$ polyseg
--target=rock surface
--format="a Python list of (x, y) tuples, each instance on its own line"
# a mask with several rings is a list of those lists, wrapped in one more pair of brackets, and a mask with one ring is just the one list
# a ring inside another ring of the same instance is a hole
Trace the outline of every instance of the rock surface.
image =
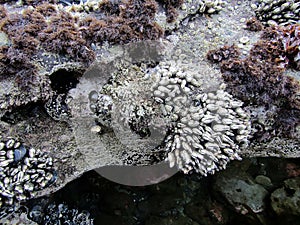
[[(87, 66), (82, 62), (74, 60), (70, 60), (64, 56), (52, 53), (48, 53), (42, 57), (39, 52), (35, 57), (38, 69), (36, 78), (30, 82), (29, 90), (19, 89), (15, 82), (15, 77), (7, 77), (0, 80), (0, 114), (1, 118), (0, 129), (0, 137), (4, 139), (8, 137), (18, 138), (26, 144), (42, 150), (53, 158), (53, 165), (58, 177), (56, 183), (39, 192), (38, 197), (57, 191), (86, 172), (102, 166), (113, 164), (126, 164), (123, 155), (119, 154), (124, 147), (113, 132), (101, 134), (101, 148), (93, 142), (98, 133), (85, 133), (92, 128), (94, 124), (90, 124), (83, 118), (71, 121), (55, 118), (43, 107), (48, 100), (56, 100), (55, 95), (58, 90), (53, 87), (53, 74), (67, 77), (79, 85), (67, 90), (66, 96), (77, 91), (84, 82), (82, 78), (86, 77)], [(222, 76), (219, 66), (209, 62), (206, 57), (208, 51), (216, 49), (226, 45), (236, 44), (240, 49), (242, 58), (247, 56), (251, 48), (259, 39), (261, 32), (253, 32), (246, 29), (245, 21), (256, 15), (251, 7), (256, 1), (219, 1), (208, 8), (202, 1), (185, 1), (178, 12), (179, 14), (174, 23), (167, 23), (165, 10), (160, 6), (154, 20), (166, 31), (162, 41), (165, 51), (170, 50), (172, 57), (179, 61), (190, 75), (201, 71), (202, 88), (206, 90), (214, 89), (223, 83)], [(262, 177), (256, 177), (256, 184), (253, 179), (235, 179), (231, 174), (229, 179), (216, 181), (220, 189), (225, 185), (229, 190), (233, 188), (242, 192), (222, 192), (235, 209), (240, 204), (247, 206), (238, 212), (251, 211), (255, 213), (260, 212), (264, 209), (264, 199), (267, 194), (266, 189), (272, 188), (273, 180), (269, 180)], [(252, 141), (249, 147), (241, 150), (239, 154), (242, 158), (269, 157), (300, 158), (300, 127), (299, 123), (294, 129), (294, 137), (282, 137), (278, 133), (265, 142)], [(296, 206), (298, 200), (295, 199), (299, 190), (287, 181), (286, 187), (296, 192), (291, 198), (284, 188), (278, 189), (272, 193), (272, 205), (275, 211), (279, 214), (288, 210), (291, 205)], [(107, 65), (120, 57), (124, 57), (124, 48), (121, 46), (105, 44), (95, 46), (96, 59), (100, 62)], [(268, 114), (259, 107), (251, 107), (251, 113), (260, 119), (264, 125), (268, 125)], [(199, 219), (194, 211), (202, 211), (201, 206), (193, 206), (185, 207), (186, 214), (199, 223)], [(4, 33), (0, 33), (0, 46), (7, 46), (11, 41)], [(175, 200), (172, 196), (165, 204), (161, 205), (158, 211), (168, 210)], [(287, 68), (286, 76), (294, 77), (299, 84), (300, 78), (297, 72)], [(275, 197), (280, 198), (286, 197), (286, 203), (279, 208), (275, 201)], [(95, 87), (99, 89), (107, 81), (107, 77), (104, 76)], [(74, 13), (85, 18), (88, 13), (84, 10)], [(157, 215), (153, 215), (150, 220), (154, 225), (157, 220)], [(166, 217), (163, 222), (170, 225), (171, 219)], [(69, 104), (61, 101), (60, 109)], [(183, 219), (179, 215), (177, 223), (183, 223)], [(139, 162), (148, 162), (144, 157)], [(297, 209), (292, 215), (299, 215)], [(6, 6), (11, 10), (16, 6)], [(78, 139), (82, 134), (85, 140)], [(146, 207), (142, 203), (140, 208)], [(255, 196), (253, 192), (260, 193)], [(73, 109), (77, 107), (73, 105)]]
[(298, 216), (300, 215), (299, 207), (300, 201), (300, 180), (298, 176), (297, 178), (289, 179), (284, 181), (284, 187), (277, 189), (272, 193), (271, 198), (271, 204), (273, 209), (278, 215), (287, 214)]

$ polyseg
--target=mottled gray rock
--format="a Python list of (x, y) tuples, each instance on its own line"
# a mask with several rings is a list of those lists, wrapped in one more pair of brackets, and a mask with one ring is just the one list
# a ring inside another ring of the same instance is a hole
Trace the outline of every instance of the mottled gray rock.
[(300, 177), (295, 177), (297, 178), (291, 178), (284, 181), (284, 186), (281, 188), (275, 190), (271, 195), (271, 205), (276, 214), (281, 215), (291, 215), (300, 216)]
[(174, 218), (173, 216), (169, 216), (165, 218), (161, 218), (156, 216), (151, 216), (153, 217), (150, 217), (148, 221), (147, 221), (145, 225), (174, 225), (172, 224), (181, 225), (188, 225), (186, 224), (193, 225), (199, 225), (196, 222), (183, 216), (179, 216)]
[(265, 203), (265, 199), (268, 193), (266, 189), (261, 185), (255, 183), (252, 178), (242, 172), (243, 173), (233, 172), (231, 169), (231, 172), (226, 171), (217, 176), (216, 181), (214, 185), (214, 189), (224, 197), (229, 204), (239, 213), (243, 214), (254, 213), (259, 213), (263, 211), (266, 207)]
[(255, 182), (261, 185), (266, 188), (269, 188), (273, 186), (271, 179), (268, 177), (263, 175), (259, 175), (255, 177)]

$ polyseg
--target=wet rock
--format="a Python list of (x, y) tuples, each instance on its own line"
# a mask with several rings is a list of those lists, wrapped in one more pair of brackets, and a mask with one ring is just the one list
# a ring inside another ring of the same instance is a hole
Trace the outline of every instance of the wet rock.
[(164, 218), (162, 218), (155, 216), (151, 217), (150, 218), (145, 224), (146, 225), (174, 225), (172, 224), (181, 225), (197, 225), (199, 224), (190, 219), (186, 217), (182, 216), (176, 217), (171, 216)]
[(99, 224), (105, 224), (114, 225), (127, 224), (130, 225), (134, 223), (128, 223), (128, 220), (126, 224), (125, 221), (122, 218), (122, 217), (114, 215), (110, 215), (103, 213), (102, 214), (95, 218), (95, 222), (97, 225), (97, 220)]
[(266, 207), (264, 200), (268, 193), (266, 189), (261, 185), (257, 184), (253, 181), (251, 177), (247, 176), (246, 174), (238, 176), (237, 175), (233, 175), (227, 172), (226, 176), (219, 176), (216, 180), (214, 185), (214, 189), (219, 193), (220, 193), (222, 197), (226, 199), (226, 200), (237, 212), (242, 214), (255, 213), (259, 213), (263, 211)]
[(281, 188), (275, 190), (271, 195), (271, 205), (273, 210), (279, 215), (285, 214), (286, 215), (291, 215), (300, 216), (300, 177), (298, 177), (294, 178), (288, 179), (284, 181), (284, 186)]
[[(167, 214), (169, 210), (169, 213), (171, 213), (172, 209), (173, 209), (177, 207), (177, 199), (172, 196), (173, 195), (163, 196), (157, 195), (150, 198), (146, 201), (140, 203), (139, 206), (140, 211), (144, 213), (148, 213), (156, 215), (162, 213), (162, 214), (166, 213)], [(163, 202), (162, 200), (163, 198)]]
[(109, 214), (109, 213), (113, 213), (116, 216), (121, 216), (119, 215), (125, 216), (132, 213), (134, 205), (134, 203), (130, 196), (124, 193), (112, 193), (108, 192), (105, 196), (103, 200), (104, 203), (106, 207), (105, 207), (104, 211)]
[(258, 175), (257, 177), (256, 175), (255, 181), (256, 183), (261, 185), (267, 189), (273, 186), (271, 179), (269, 177), (262, 175)]
[(228, 221), (228, 211), (220, 204), (215, 202), (213, 203), (212, 204), (211, 200), (203, 199), (203, 198), (198, 202), (192, 201), (187, 205), (185, 207), (184, 213), (190, 218), (196, 222), (202, 225), (213, 225), (217, 223), (218, 224), (226, 224)]

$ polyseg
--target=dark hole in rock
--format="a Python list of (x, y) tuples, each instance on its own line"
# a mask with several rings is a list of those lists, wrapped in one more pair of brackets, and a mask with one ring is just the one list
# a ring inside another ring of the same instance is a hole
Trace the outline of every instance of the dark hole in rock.
[(241, 192), (243, 190), (239, 189), (236, 189), (237, 192)]
[(290, 188), (285, 188), (285, 192), (286, 192), (288, 197), (292, 197), (295, 193), (295, 190)]
[(0, 119), (2, 121), (11, 124), (15, 124), (25, 120), (31, 117), (35, 117), (42, 114), (45, 114), (44, 108), (44, 104), (42, 101), (38, 101), (36, 102), (32, 102), (25, 105), (19, 106), (15, 108), (11, 111), (10, 112), (6, 112)]
[(50, 75), (51, 86), (53, 90), (57, 92), (59, 94), (67, 93), (70, 89), (77, 87), (76, 86), (79, 82), (78, 78), (81, 77), (82, 73), (81, 71), (69, 71), (62, 69), (59, 70)]

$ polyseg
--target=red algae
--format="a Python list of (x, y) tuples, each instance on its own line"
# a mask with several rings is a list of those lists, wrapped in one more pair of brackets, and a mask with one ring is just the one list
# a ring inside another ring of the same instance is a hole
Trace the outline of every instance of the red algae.
[(227, 85), (227, 88), (229, 92), (244, 102), (246, 106), (263, 106), (266, 110), (272, 106), (276, 106), (276, 112), (274, 116), (275, 122), (273, 125), (274, 131), (277, 135), (288, 136), (293, 134), (296, 126), (300, 123), (300, 104), (298, 96), (300, 89), (299, 83), (292, 77), (285, 75), (285, 71), (289, 68), (299, 70), (299, 24), (286, 27), (270, 27), (265, 29), (262, 34), (260, 39), (252, 48), (249, 55), (243, 59), (240, 58), (238, 51), (235, 46), (226, 46), (219, 49), (208, 52), (207, 57), (209, 60), (220, 64), (221, 68), (222, 76)]
[(172, 23), (170, 22), (174, 22), (178, 15), (177, 9), (182, 5), (184, 1), (182, 0), (158, 0), (158, 2), (163, 4), (166, 10), (167, 18), (167, 22)]

